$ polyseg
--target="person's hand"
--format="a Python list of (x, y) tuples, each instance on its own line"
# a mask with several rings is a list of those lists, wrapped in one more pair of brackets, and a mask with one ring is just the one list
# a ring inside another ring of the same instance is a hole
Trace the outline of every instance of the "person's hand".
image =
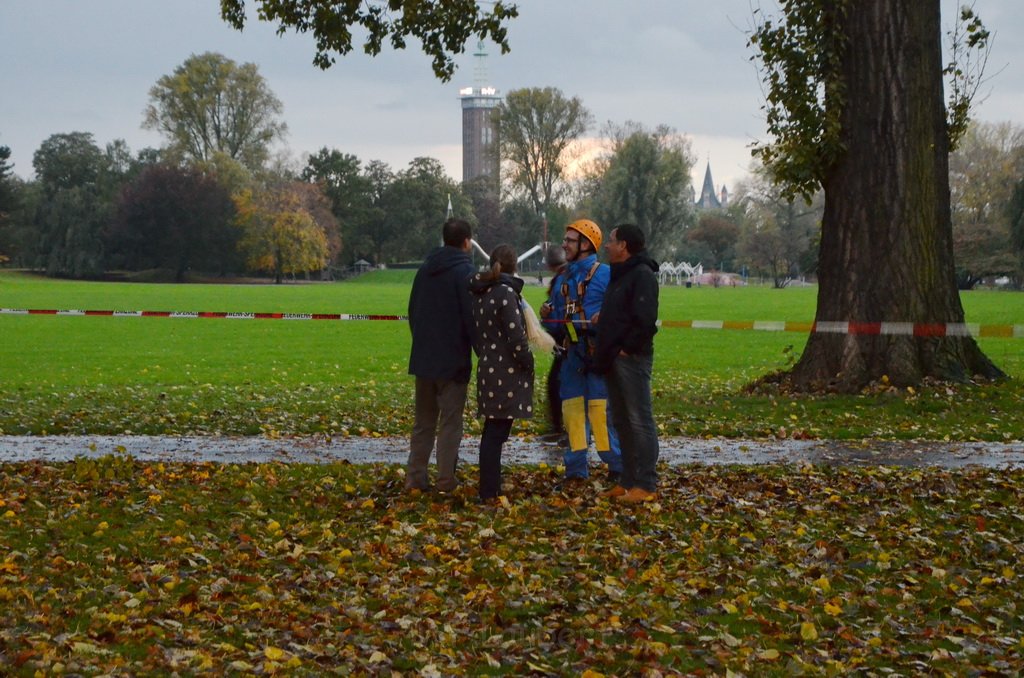
[(540, 307), (540, 316), (545, 319), (549, 317), (552, 313), (553, 309), (552, 305), (548, 302), (544, 302)]
[(600, 313), (599, 311), (598, 313), (593, 316), (590, 321), (592, 325), (597, 325), (599, 321)]

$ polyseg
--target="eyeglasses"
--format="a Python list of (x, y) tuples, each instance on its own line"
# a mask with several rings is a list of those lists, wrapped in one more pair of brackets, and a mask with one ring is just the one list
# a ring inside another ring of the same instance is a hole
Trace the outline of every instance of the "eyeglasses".
[(563, 239), (563, 243), (578, 243), (580, 239), (578, 238), (572, 238), (567, 236)]

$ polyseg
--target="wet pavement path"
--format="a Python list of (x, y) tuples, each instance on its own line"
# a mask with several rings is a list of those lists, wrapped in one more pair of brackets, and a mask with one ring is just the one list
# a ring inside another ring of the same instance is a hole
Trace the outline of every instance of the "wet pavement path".
[[(0, 463), (31, 460), (66, 461), (78, 456), (95, 457), (111, 454), (130, 455), (141, 461), (170, 461), (238, 463), (259, 462), (329, 463), (343, 461), (354, 463), (406, 463), (407, 438), (393, 437), (374, 438), (352, 437), (329, 439), (315, 436), (274, 439), (255, 437), (91, 436), (0, 436)], [(661, 438), (661, 460), (671, 465), (691, 464), (807, 464), (916, 467), (935, 466), (950, 468), (977, 466), (996, 468), (1024, 468), (1024, 443), (888, 441), (830, 441)], [(506, 445), (502, 461), (507, 464), (560, 464), (561, 449), (529, 437), (512, 439)], [(476, 463), (479, 438), (469, 437), (462, 441), (459, 458), (466, 463)]]

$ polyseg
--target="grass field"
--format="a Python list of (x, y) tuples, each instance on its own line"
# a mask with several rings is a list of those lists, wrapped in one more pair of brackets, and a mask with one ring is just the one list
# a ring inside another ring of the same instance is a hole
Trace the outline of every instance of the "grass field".
[[(0, 320), (0, 431), (7, 433), (285, 434), (376, 435), (408, 433), (412, 380), (406, 373), (410, 335), (402, 321), (318, 321), (26, 316), (1, 315)], [(982, 347), (1014, 380), (997, 386), (968, 385), (909, 393), (889, 390), (857, 396), (778, 398), (744, 393), (743, 386), (759, 376), (789, 366), (798, 356), (807, 336), (799, 333), (664, 328), (656, 337), (655, 411), (660, 428), (667, 435), (751, 437), (882, 438), (1013, 440), (1024, 438), (1024, 423), (1017, 410), (1024, 391), (1024, 340), (982, 339)], [(346, 283), (267, 285), (177, 285), (71, 282), (0, 272), (0, 308), (388, 314), (404, 314), (413, 271), (384, 271)], [(662, 289), (662, 320), (812, 320), (814, 314), (815, 288), (686, 288), (670, 286)], [(1024, 324), (1024, 294), (981, 291), (962, 295), (969, 323)], [(530, 285), (525, 296), (536, 305), (543, 299), (543, 288)], [(538, 431), (545, 426), (538, 418), (521, 431)], [(546, 373), (547, 359), (538, 360), (538, 374)], [(466, 419), (476, 426), (470, 402)]]

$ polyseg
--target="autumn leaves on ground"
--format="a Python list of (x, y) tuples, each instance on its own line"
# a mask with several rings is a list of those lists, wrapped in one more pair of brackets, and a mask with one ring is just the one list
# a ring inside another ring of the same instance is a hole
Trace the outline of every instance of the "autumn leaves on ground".
[(848, 672), (1008, 675), (1024, 671), (1024, 520), (1024, 471), (686, 467), (663, 470), (664, 486), (657, 503), (627, 509), (594, 497), (600, 483), (571, 495), (553, 492), (554, 468), (514, 468), (506, 475), (507, 500), (495, 508), (480, 508), (471, 499), (476, 467), (462, 466), (466, 492), (449, 497), (403, 494), (400, 466), (155, 464), (108, 457), (60, 464), (26, 463), (0, 466), (0, 672), (17, 675), (170, 673), (450, 675), (471, 674), (657, 675), (661, 674), (836, 675)]

